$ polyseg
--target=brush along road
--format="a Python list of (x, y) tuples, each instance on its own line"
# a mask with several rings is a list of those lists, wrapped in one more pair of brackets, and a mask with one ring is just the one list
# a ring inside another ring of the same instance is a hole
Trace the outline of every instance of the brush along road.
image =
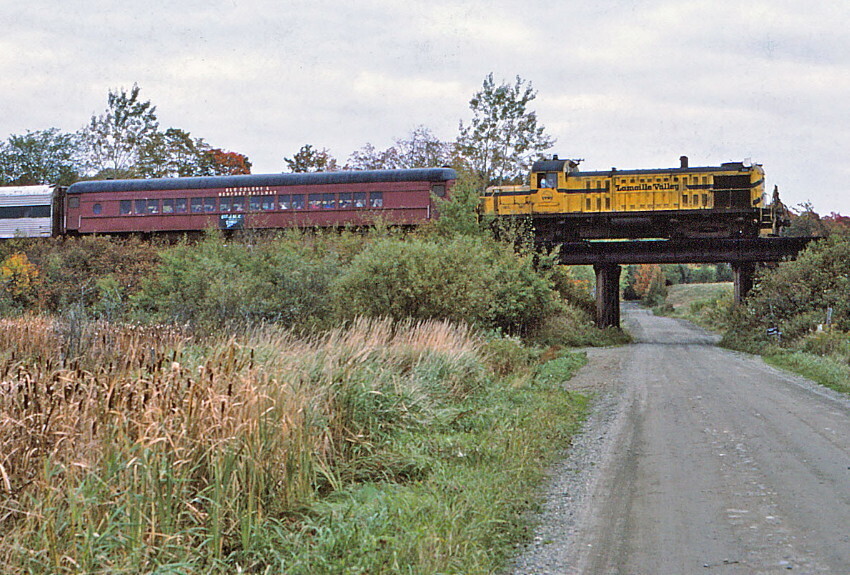
[(762, 359), (714, 347), (715, 337), (684, 321), (652, 316), (647, 310), (624, 305), (624, 318), (637, 343), (619, 348), (589, 350), (589, 362), (567, 386), (595, 395), (597, 404), (584, 433), (578, 437), (566, 460), (553, 471), (540, 524), (532, 543), (522, 550), (513, 570), (518, 574), (592, 574), (653, 575), (799, 573), (850, 573), (850, 402), (847, 398), (764, 364)]

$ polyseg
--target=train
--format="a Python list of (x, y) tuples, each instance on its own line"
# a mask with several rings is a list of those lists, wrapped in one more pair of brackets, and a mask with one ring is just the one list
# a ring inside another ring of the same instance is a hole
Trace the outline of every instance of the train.
[(145, 179), (80, 181), (64, 188), (29, 186), (19, 188), (0, 188), (0, 237), (105, 234), (185, 234), (215, 228), (228, 231), (251, 229), (277, 229), (299, 227), (367, 226), (379, 221), (396, 226), (417, 226), (432, 220), (438, 214), (434, 198), (446, 198), (458, 175), (450, 168), (326, 172)]
[[(185, 234), (216, 228), (226, 231), (315, 227), (368, 226), (380, 220), (388, 225), (415, 227), (437, 217), (435, 198), (447, 198), (458, 176), (454, 169), (435, 168), (114, 180), (80, 181), (66, 188), (34, 186), (0, 188), (0, 237), (103, 234)], [(751, 237), (779, 232), (784, 211), (775, 189), (771, 205), (765, 199), (765, 174), (761, 165), (747, 162), (727, 162), (718, 166), (690, 167), (686, 156), (681, 156), (679, 168), (593, 171), (579, 171), (579, 160), (552, 158), (533, 163), (529, 185), (487, 186), (480, 198), (479, 213), (497, 221), (530, 220), (539, 244), (555, 244), (581, 240)]]
[(723, 238), (752, 237), (777, 233), (782, 223), (778, 191), (774, 189), (773, 204), (767, 205), (765, 195), (765, 173), (761, 165), (748, 162), (727, 162), (718, 166), (690, 167), (687, 156), (681, 156), (679, 168), (590, 171), (579, 171), (580, 160), (554, 158), (534, 162), (531, 170), (529, 186), (489, 186), (481, 198), (482, 212), (501, 220), (531, 219), (538, 242), (555, 244), (573, 241), (621, 239)]

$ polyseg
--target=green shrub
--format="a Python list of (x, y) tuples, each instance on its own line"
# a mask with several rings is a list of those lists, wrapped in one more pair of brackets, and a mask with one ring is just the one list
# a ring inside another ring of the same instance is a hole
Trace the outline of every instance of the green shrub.
[(837, 329), (850, 331), (850, 239), (839, 236), (832, 237), (813, 243), (794, 260), (780, 263), (778, 267), (763, 273), (748, 300), (748, 305), (754, 315), (761, 318), (761, 325), (780, 327), (787, 338), (801, 337), (821, 323), (825, 323), (828, 309), (833, 309), (832, 322)]
[(574, 271), (575, 266), (571, 267), (563, 266), (556, 266), (552, 269), (551, 276), (553, 287), (563, 300), (578, 308), (587, 314), (592, 317), (595, 313), (596, 307), (596, 303), (595, 299), (588, 288), (588, 284), (595, 285), (592, 279), (576, 278), (580, 274)]
[(538, 354), (531, 348), (524, 346), (520, 340), (516, 338), (503, 336), (494, 336), (486, 341), (483, 348), (483, 355), (490, 369), (499, 376), (504, 376), (527, 373), (533, 363), (537, 360)]
[(436, 241), (417, 238), (379, 240), (365, 248), (339, 277), (333, 287), (336, 309), (341, 318), (388, 316), (395, 319), (444, 319), (475, 324), (487, 328), (502, 329), (509, 333), (524, 333), (540, 324), (557, 305), (547, 281), (535, 272), (530, 257), (518, 257), (508, 248), (498, 243), (480, 238), (458, 236), (451, 239)]
[(331, 309), (329, 288), (340, 267), (333, 253), (316, 254), (305, 244), (285, 239), (269, 241), (256, 246), (239, 242), (226, 242), (221, 238), (211, 236), (196, 244), (183, 243), (162, 252), (161, 263), (154, 276), (145, 282), (140, 293), (133, 298), (134, 308), (141, 317), (162, 321), (187, 322), (201, 327), (214, 328), (226, 325), (246, 325), (263, 321), (274, 321), (288, 326), (321, 324), (329, 317)]

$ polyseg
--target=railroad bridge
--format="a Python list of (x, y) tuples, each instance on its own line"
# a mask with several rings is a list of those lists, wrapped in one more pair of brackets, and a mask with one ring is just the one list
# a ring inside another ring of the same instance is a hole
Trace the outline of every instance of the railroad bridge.
[(586, 241), (561, 244), (560, 263), (567, 265), (593, 265), (596, 276), (596, 322), (599, 327), (620, 326), (620, 314), (619, 280), (622, 264), (714, 263), (731, 263), (734, 275), (734, 298), (740, 304), (752, 286), (756, 263), (776, 262), (794, 256), (815, 238), (807, 237), (792, 238), (774, 237), (759, 237), (757, 238), (641, 240), (615, 241)]

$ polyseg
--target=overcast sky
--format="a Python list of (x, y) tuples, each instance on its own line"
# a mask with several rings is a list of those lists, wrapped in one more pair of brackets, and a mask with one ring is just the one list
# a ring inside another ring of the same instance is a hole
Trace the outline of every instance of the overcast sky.
[(750, 159), (765, 166), (768, 190), (777, 184), (787, 205), (811, 201), (818, 212), (850, 214), (850, 167), (850, 4), (844, 0), (725, 0), (457, 1), (185, 0), (126, 2), (103, 0), (26, 0), (3, 7), (0, 18), (0, 138), (53, 127), (74, 132), (105, 109), (108, 90), (141, 86), (141, 96), (156, 105), (161, 128), (178, 127), (218, 147), (248, 155), (255, 173), (279, 172), (304, 143), (327, 149), (342, 162), (367, 142), (383, 149), (423, 124), (443, 140), (455, 140), (459, 120), (470, 120), (469, 100), (490, 71), (498, 82), (523, 77), (539, 92), (532, 106), (556, 144), (552, 151), (563, 157), (584, 158), (583, 169), (675, 167), (680, 155), (689, 155), (692, 166)]

